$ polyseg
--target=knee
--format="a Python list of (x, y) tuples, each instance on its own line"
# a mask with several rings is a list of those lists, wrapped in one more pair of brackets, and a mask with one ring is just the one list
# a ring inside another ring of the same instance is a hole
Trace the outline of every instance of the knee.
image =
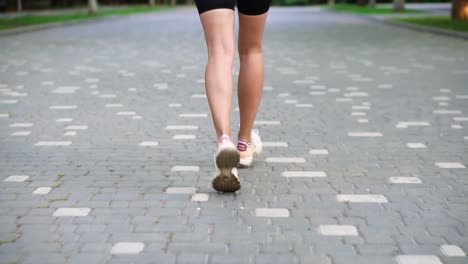
[(234, 63), (235, 53), (235, 47), (225, 46), (223, 47), (210, 48), (208, 51), (208, 59), (216, 63), (220, 63), (224, 65), (232, 67)]
[(251, 58), (261, 56), (263, 53), (262, 46), (260, 45), (254, 45), (247, 47), (241, 47), (240, 45), (238, 50), (240, 59), (241, 60), (249, 59)]

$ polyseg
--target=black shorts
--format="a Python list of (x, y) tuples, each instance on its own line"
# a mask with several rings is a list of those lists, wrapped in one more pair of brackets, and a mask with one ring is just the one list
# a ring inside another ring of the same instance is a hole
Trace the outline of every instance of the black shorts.
[(237, 2), (237, 7), (239, 12), (246, 15), (258, 15), (266, 13), (269, 9), (272, 0), (194, 0), (199, 14), (213, 9), (226, 8), (234, 10), (235, 2)]

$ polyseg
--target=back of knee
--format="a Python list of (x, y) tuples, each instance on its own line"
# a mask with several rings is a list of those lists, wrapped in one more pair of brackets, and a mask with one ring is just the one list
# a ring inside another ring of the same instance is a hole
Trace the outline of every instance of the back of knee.
[(262, 55), (263, 53), (262, 47), (260, 46), (254, 46), (250, 47), (239, 47), (239, 56), (241, 60), (244, 59), (248, 59), (252, 57), (257, 57)]
[(234, 61), (235, 54), (235, 50), (234, 47), (222, 47), (218, 48), (212, 48), (208, 50), (208, 59), (211, 60), (224, 63), (229, 65), (233, 65)]

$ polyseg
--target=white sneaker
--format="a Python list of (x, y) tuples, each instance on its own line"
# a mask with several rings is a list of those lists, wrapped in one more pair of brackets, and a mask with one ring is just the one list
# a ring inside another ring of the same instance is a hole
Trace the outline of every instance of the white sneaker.
[(234, 144), (227, 135), (222, 135), (218, 142), (218, 148), (214, 156), (214, 160), (215, 166), (217, 170), (217, 174), (212, 181), (212, 186), (215, 190), (223, 192), (234, 192), (240, 189), (240, 181), (237, 170), (236, 166), (239, 161), (239, 152)]
[(260, 137), (258, 129), (253, 129), (251, 132), (251, 141), (250, 143), (242, 141), (238, 141), (237, 144), (237, 150), (238, 150), (240, 154), (240, 158), (239, 163), (240, 167), (248, 167), (252, 165), (253, 161), (253, 156), (259, 155), (262, 151), (262, 144), (261, 137)]

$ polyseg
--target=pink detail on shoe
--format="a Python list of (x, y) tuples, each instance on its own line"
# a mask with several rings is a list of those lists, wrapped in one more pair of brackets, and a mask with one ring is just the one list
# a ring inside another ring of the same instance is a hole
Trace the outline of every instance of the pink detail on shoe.
[(248, 144), (244, 142), (240, 141), (237, 144), (237, 149), (240, 151), (246, 151), (248, 147)]
[(221, 144), (224, 140), (228, 140), (231, 141), (230, 137), (226, 134), (222, 134), (219, 138), (218, 142)]

